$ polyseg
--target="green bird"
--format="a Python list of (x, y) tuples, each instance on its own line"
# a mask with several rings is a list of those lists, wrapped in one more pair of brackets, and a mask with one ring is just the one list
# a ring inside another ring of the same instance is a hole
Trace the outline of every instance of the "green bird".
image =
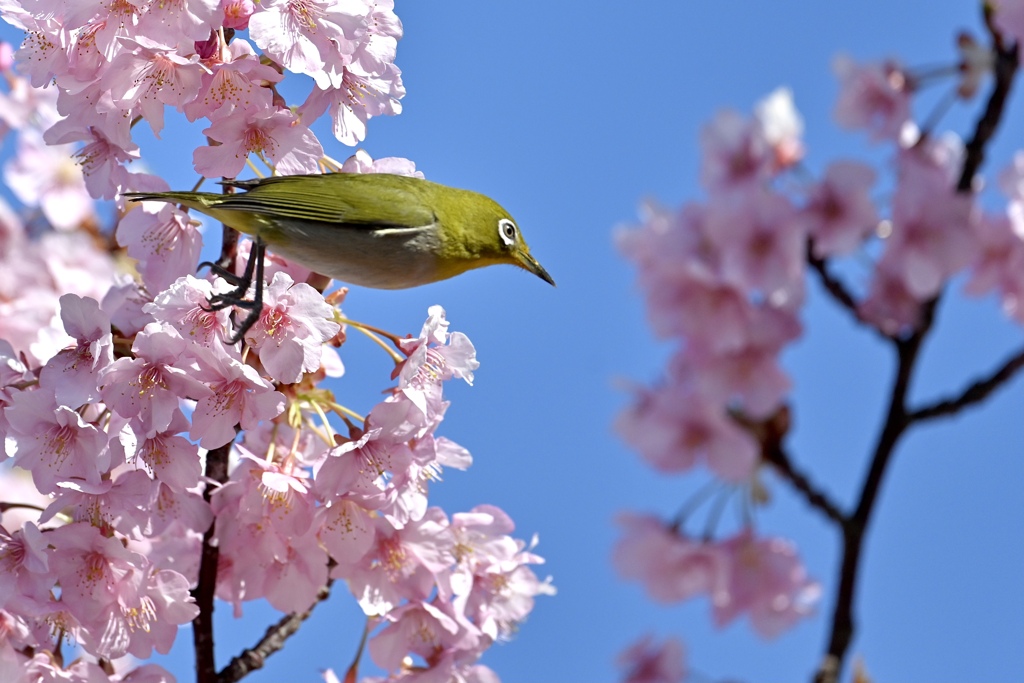
[(330, 173), (326, 174), (281, 176), (222, 183), (245, 192), (229, 194), (180, 191), (124, 194), (129, 200), (173, 202), (194, 209), (256, 239), (246, 274), (240, 278), (214, 264), (205, 263), (238, 287), (233, 292), (213, 297), (210, 308), (218, 309), (233, 305), (251, 309), (249, 315), (232, 339), (240, 339), (262, 311), (261, 289), (257, 286), (253, 301), (243, 299), (253, 279), (253, 263), (257, 282), (262, 282), (262, 256), (265, 247), (316, 272), (347, 283), (381, 289), (403, 289), (446, 279), (475, 268), (504, 263), (521, 267), (553, 285), (555, 281), (531, 254), (514, 220), (499, 204), (484, 195), (408, 176), (385, 174)]

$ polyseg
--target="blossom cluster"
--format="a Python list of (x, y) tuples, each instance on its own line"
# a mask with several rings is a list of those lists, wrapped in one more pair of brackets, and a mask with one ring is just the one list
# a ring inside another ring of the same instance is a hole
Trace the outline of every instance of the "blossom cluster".
[[(310, 609), (331, 581), (346, 585), (370, 622), (369, 655), (391, 680), (498, 680), (478, 659), (491, 644), (510, 635), (532, 610), (534, 597), (554, 592), (530, 567), (542, 562), (502, 510), (486, 505), (451, 515), (429, 503), (427, 491), (445, 467), (464, 469), (473, 461), (466, 450), (436, 432), (448, 407), (441, 387), (453, 377), (471, 382), (478, 366), (474, 346), (462, 332), (450, 332), (443, 308), (433, 307), (419, 337), (396, 338), (394, 386), (364, 418), (344, 406), (320, 382), (344, 373), (339, 351), (346, 338), (337, 294), (326, 297), (306, 282), (309, 270), (268, 253), (261, 315), (240, 344), (226, 345), (233, 325), (229, 310), (210, 311), (210, 297), (232, 289), (221, 276), (195, 277), (203, 242), (199, 223), (176, 206), (117, 205), (117, 230), (107, 230), (111, 210), (95, 202), (129, 189), (164, 190), (163, 180), (125, 168), (141, 152), (131, 139), (132, 124), (144, 119), (159, 135), (166, 104), (193, 120), (207, 118), (210, 144), (194, 151), (196, 169), (207, 176), (235, 176), (252, 154), (284, 173), (317, 172), (326, 157), (307, 124), (329, 111), (339, 140), (352, 144), (363, 138), (368, 117), (400, 111), (401, 77), (393, 62), (401, 27), (389, 0), (359, 0), (22, 3), (0, 0), (0, 15), (28, 32), (20, 51), (0, 42), (0, 136), (13, 138), (13, 157), (3, 168), (3, 179), (23, 211), (0, 199), (0, 430), (7, 460), (0, 472), (0, 680), (173, 681), (162, 667), (137, 661), (169, 650), (179, 629), (200, 611), (190, 592), (199, 580), (204, 534), (217, 548), (216, 593), (241, 615), (244, 602), (262, 598), (286, 613)], [(421, 175), (408, 159), (372, 159), (360, 150), (336, 170)], [(274, 88), (287, 71), (309, 75), (316, 84), (303, 105), (290, 109)], [(207, 459), (228, 452), (226, 481), (206, 477)], [(62, 641), (78, 647), (82, 658), (64, 663)], [(243, 268), (251, 246), (243, 242), (235, 266)]]
[[(817, 177), (803, 164), (802, 121), (787, 90), (780, 89), (758, 104), (751, 118), (730, 110), (719, 113), (702, 132), (701, 180), (708, 197), (673, 210), (649, 201), (642, 209), (642, 226), (618, 233), (618, 248), (637, 268), (651, 326), (658, 336), (678, 341), (663, 377), (654, 387), (637, 387), (634, 402), (618, 417), (617, 430), (653, 468), (666, 473), (689, 471), (699, 462), (727, 484), (745, 489), (755, 505), (765, 498), (757, 475), (764, 450), (785, 435), (769, 427), (788, 424), (790, 380), (780, 364), (780, 354), (802, 334), (800, 320), (808, 274), (815, 269), (858, 322), (891, 339), (904, 339), (921, 326), (927, 306), (959, 275), (969, 295), (996, 293), (1007, 315), (1024, 324), (1024, 152), (999, 177), (1005, 209), (993, 212), (980, 208), (978, 178), (961, 178), (965, 152), (958, 138), (917, 128), (911, 110), (920, 85), (912, 72), (893, 60), (862, 65), (842, 56), (834, 64), (841, 87), (834, 115), (842, 127), (866, 132), (871, 141), (891, 149), (893, 175), (885, 180), (883, 200), (879, 201), (880, 180), (870, 165), (850, 158), (833, 162)], [(736, 536), (691, 538), (684, 532), (685, 514), (668, 523), (651, 516), (626, 515), (615, 558), (622, 575), (641, 581), (654, 599), (669, 602), (707, 595), (717, 624), (725, 625), (743, 611), (759, 634), (772, 638), (810, 612), (819, 591), (798, 561), (794, 546), (784, 539), (755, 537), (749, 516)], [(971, 98), (995, 61), (993, 53), (961, 35), (957, 96)], [(840, 281), (833, 264), (852, 255), (839, 269), (851, 283)]]
[[(164, 108), (170, 106), (193, 122), (205, 119), (208, 144), (195, 149), (193, 160), (196, 170), (207, 177), (237, 177), (251, 152), (265, 156), (284, 174), (317, 172), (323, 149), (308, 125), (328, 112), (337, 139), (352, 146), (365, 138), (367, 120), (373, 116), (399, 113), (404, 92), (400, 71), (394, 62), (402, 27), (390, 0), (213, 0), (113, 2), (100, 1), (25, 3), (11, 1), (0, 3), (0, 16), (28, 34), (15, 58), (36, 88), (55, 83), (58, 118), (45, 129), (42, 140), (50, 144), (80, 143), (78, 155), (92, 197), (110, 199), (128, 189), (153, 190), (159, 179), (128, 173), (125, 164), (141, 156), (131, 134), (135, 121), (144, 119), (158, 137), (164, 128)], [(305, 101), (293, 111), (275, 89), (285, 71), (310, 76), (314, 84)]]

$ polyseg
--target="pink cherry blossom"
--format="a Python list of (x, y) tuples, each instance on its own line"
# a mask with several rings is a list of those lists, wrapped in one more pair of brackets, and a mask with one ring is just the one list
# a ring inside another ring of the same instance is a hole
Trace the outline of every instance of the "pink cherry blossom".
[(314, 78), (319, 88), (338, 87), (339, 69), (351, 61), (351, 57), (366, 31), (369, 7), (363, 0), (344, 0), (332, 2), (325, 0), (265, 0), (249, 19), (249, 33), (254, 42), (289, 71), (306, 74)]
[(157, 295), (153, 301), (144, 305), (143, 309), (145, 313), (151, 315), (160, 322), (171, 325), (185, 339), (203, 346), (207, 346), (226, 337), (230, 323), (230, 311), (226, 309), (215, 311), (208, 309), (210, 297), (216, 293), (226, 292), (228, 286), (222, 279), (218, 279), (216, 284), (187, 274), (176, 280)]
[(7, 437), (7, 451), (17, 465), (32, 472), (33, 479), (40, 491), (47, 493), (56, 492), (59, 482), (75, 478), (97, 485), (110, 464), (109, 452), (105, 450), (107, 439), (106, 434), (84, 420), (81, 414), (66, 406), (58, 406), (52, 393), (41, 389), (33, 391), (22, 391), (13, 395), (9, 404), (4, 410), (4, 416), (9, 426)]
[(180, 411), (174, 414), (166, 431), (149, 434), (138, 423), (131, 429), (122, 430), (116, 440), (123, 453), (125, 461), (148, 472), (156, 479), (176, 491), (183, 491), (198, 485), (201, 472), (201, 463), (197, 446), (178, 434), (188, 430), (190, 426), (189, 422)]
[(647, 635), (634, 643), (619, 655), (617, 662), (624, 670), (623, 683), (682, 683), (687, 677), (685, 658), (685, 648), (679, 639), (671, 637), (658, 644), (651, 635)]
[(861, 66), (854, 63), (848, 56), (838, 56), (833, 63), (833, 69), (840, 81), (842, 89), (837, 102), (834, 114), (840, 125), (852, 129), (866, 129), (874, 141), (896, 140), (905, 124), (910, 120), (910, 97), (914, 88), (913, 82), (901, 66), (892, 61)]
[(727, 624), (744, 611), (748, 611), (754, 629), (765, 638), (774, 638), (803, 618), (811, 615), (820, 593), (820, 586), (808, 578), (792, 544), (780, 538), (755, 538), (748, 530), (722, 543), (721, 548), (727, 560), (727, 581), (717, 587), (712, 596), (715, 622), (720, 626)]
[(70, 145), (52, 146), (45, 145), (40, 135), (25, 130), (19, 137), (17, 155), (4, 167), (4, 177), (15, 196), (28, 206), (39, 206), (53, 226), (62, 230), (71, 230), (86, 221), (95, 220), (95, 209), (82, 177), (82, 169), (74, 162), (73, 149)]
[(193, 54), (187, 57), (176, 53), (171, 47), (142, 36), (133, 39), (121, 38), (123, 49), (111, 62), (104, 75), (103, 84), (109, 91), (114, 104), (121, 109), (138, 111), (149, 123), (155, 135), (159, 136), (164, 122), (163, 108), (166, 104), (181, 109), (185, 103), (194, 100), (199, 91), (201, 76), (204, 68), (199, 62), (198, 55)]
[(281, 611), (302, 611), (311, 605), (319, 589), (327, 580), (327, 556), (317, 539), (316, 517), (307, 483), (287, 469), (246, 456), (232, 474), (230, 482), (216, 491), (211, 502), (217, 518), (216, 534), (223, 558), (227, 563), (225, 571), (218, 574), (218, 595), (233, 602), (239, 610), (241, 601), (265, 597)]
[(400, 114), (402, 110), (400, 100), (405, 94), (398, 68), (389, 64), (383, 74), (371, 76), (358, 74), (345, 68), (339, 86), (323, 89), (315, 86), (300, 109), (302, 116), (310, 120), (318, 118), (329, 110), (334, 135), (341, 143), (354, 146), (365, 139), (368, 120), (375, 116)]
[(620, 414), (615, 423), (616, 431), (655, 468), (664, 472), (681, 472), (692, 468), (700, 459), (719, 476), (736, 483), (751, 477), (758, 458), (757, 446), (751, 437), (743, 431), (716, 405), (689, 386), (671, 384), (653, 389), (638, 390), (634, 405)]
[(337, 499), (330, 502), (328, 506), (321, 507), (318, 512), (323, 518), (320, 528), (320, 540), (337, 562), (346, 565), (353, 565), (359, 562), (371, 548), (375, 537), (375, 526), (370, 511), (354, 501), (345, 499)]
[(749, 192), (744, 202), (712, 202), (707, 213), (707, 235), (718, 249), (722, 281), (734, 284), (745, 291), (758, 290), (764, 297), (774, 300), (781, 295), (788, 301), (798, 291), (803, 269), (804, 235), (797, 224), (795, 209), (789, 201), (778, 194), (767, 192)]
[(621, 514), (618, 521), (625, 534), (613, 550), (613, 559), (616, 569), (624, 578), (640, 580), (653, 599), (667, 603), (682, 601), (700, 595), (712, 595), (727, 578), (727, 559), (716, 545), (689, 538), (669, 526), (660, 519), (649, 515)]
[(551, 578), (541, 581), (528, 565), (543, 563), (543, 559), (531, 552), (537, 541), (536, 536), (528, 547), (521, 541), (514, 541), (517, 552), (509, 558), (500, 554), (477, 562), (472, 575), (472, 587), (465, 599), (464, 612), (490, 640), (506, 639), (512, 636), (533, 609), (535, 597), (539, 595), (555, 595), (556, 589), (551, 584)]
[(366, 74), (378, 74), (383, 72), (395, 61), (398, 41), (403, 36), (403, 28), (400, 20), (394, 11), (394, 0), (375, 0), (369, 4), (372, 10), (366, 21), (366, 31), (360, 44), (353, 56), (354, 63)]
[(472, 342), (461, 332), (448, 333), (449, 321), (445, 320), (445, 310), (439, 306), (431, 306), (428, 310), (428, 317), (417, 339), (402, 340), (402, 349), (409, 357), (404, 361), (399, 375), (401, 387), (411, 386), (418, 388), (426, 384), (444, 381), (454, 377), (462, 378), (471, 386), (473, 379), (473, 373), (479, 366)]
[(877, 264), (872, 274), (867, 297), (858, 304), (858, 316), (875, 327), (888, 336), (898, 337), (917, 328), (921, 320), (921, 300), (908, 289), (902, 274), (893, 271), (891, 265), (883, 261)]
[(286, 384), (299, 381), (304, 373), (316, 371), (320, 366), (321, 346), (339, 331), (340, 326), (332, 320), (333, 309), (314, 288), (304, 283), (296, 283), (285, 273), (277, 272), (263, 293), (263, 312), (244, 338), (258, 354), (261, 362), (273, 379)]
[(8, 43), (4, 42), (0, 42), (0, 72), (5, 72), (10, 70), (14, 62), (14, 52), (12, 46)]
[(640, 283), (646, 293), (648, 318), (656, 334), (662, 337), (683, 336), (698, 344), (717, 351), (736, 349), (746, 344), (750, 334), (753, 309), (747, 294), (734, 283), (726, 282), (721, 275), (720, 258), (708, 233), (707, 209), (694, 204), (685, 205), (679, 212), (672, 212), (650, 202), (640, 208), (644, 224), (638, 229), (620, 232), (618, 236), (619, 249), (638, 266)]
[(57, 513), (70, 511), (71, 521), (83, 521), (108, 532), (114, 530), (129, 536), (138, 536), (148, 524), (149, 512), (154, 501), (157, 488), (154, 482), (143, 470), (128, 470), (120, 473), (116, 478), (106, 479), (97, 485), (74, 480), (60, 483), (60, 490), (49, 507), (40, 515), (40, 524), (49, 521)]
[(1000, 30), (1006, 33), (1008, 37), (1019, 44), (1024, 42), (1024, 3), (1020, 0), (998, 0), (995, 4), (994, 21)]
[(129, 418), (138, 416), (143, 430), (148, 434), (166, 431), (178, 410), (178, 402), (180, 398), (204, 399), (212, 395), (213, 391), (196, 378), (185, 354), (186, 342), (173, 328), (157, 323), (150, 323), (137, 335), (132, 347), (135, 358), (119, 358), (103, 371), (101, 393), (105, 403), (122, 416)]
[(260, 421), (273, 418), (284, 409), (285, 398), (251, 366), (243, 364), (215, 347), (197, 348), (200, 371), (194, 375), (203, 381), (208, 389), (199, 399), (193, 412), (190, 438), (199, 440), (200, 445), (205, 448), (215, 448), (231, 442), (236, 437), (235, 426), (240, 425), (242, 429), (255, 428)]
[(273, 103), (273, 93), (266, 85), (279, 82), (283, 75), (270, 66), (262, 64), (250, 45), (243, 40), (236, 39), (213, 56), (202, 61), (209, 70), (203, 73), (199, 93), (192, 102), (187, 103), (184, 108), (186, 116), (192, 121), (202, 117), (212, 117), (221, 108), (227, 106), (230, 110), (244, 111), (251, 107), (260, 110), (271, 110)]
[(379, 428), (371, 428), (355, 439), (346, 441), (329, 452), (327, 457), (319, 461), (312, 469), (318, 493), (324, 499), (354, 495), (363, 505), (371, 505), (376, 508), (382, 507), (386, 500), (393, 498), (393, 487), (389, 486), (387, 479), (395, 472), (402, 472), (412, 464), (412, 454), (407, 444), (401, 439)]
[(102, 537), (98, 529), (83, 523), (73, 523), (52, 531), (49, 539), (54, 546), (54, 563), (61, 586), (61, 601), (83, 624), (83, 647), (100, 656), (117, 657), (129, 652), (140, 657), (149, 657), (153, 647), (163, 653), (168, 652), (177, 630), (177, 625), (190, 621), (198, 612), (189, 594), (187, 581), (180, 574), (166, 570), (153, 572), (143, 556), (126, 549), (117, 538)]
[(457, 646), (461, 634), (459, 624), (442, 610), (427, 602), (410, 602), (389, 612), (387, 616), (388, 625), (369, 642), (369, 652), (376, 664), (387, 671), (396, 671), (401, 668), (408, 652), (418, 655), (430, 665), (437, 661), (439, 653)]
[(186, 3), (182, 0), (171, 1), (165, 0), (143, 0), (139, 4), (142, 14), (139, 21), (138, 34), (166, 40), (173, 37), (169, 44), (179, 44), (181, 38), (200, 40), (209, 35), (211, 30), (216, 28), (219, 24), (213, 23), (219, 18), (220, 0), (190, 0)]
[(49, 558), (47, 542), (34, 522), (27, 522), (25, 525), (10, 532), (0, 525), (0, 578), (0, 608), (6, 608), (10, 601), (26, 600), (43, 602), (47, 600), (55, 579), (49, 564)]
[(877, 227), (879, 219), (877, 210), (868, 192), (875, 180), (875, 173), (869, 166), (857, 162), (839, 161), (828, 166), (821, 182), (810, 188), (805, 206), (801, 209), (799, 217), (804, 229), (812, 238), (814, 255), (819, 258), (853, 252)]
[(383, 518), (376, 518), (376, 536), (369, 552), (355, 567), (338, 566), (332, 574), (346, 576), (350, 589), (367, 615), (383, 615), (394, 609), (403, 600), (427, 600), (436, 583), (438, 575), (452, 565), (454, 545), (447, 518), (439, 508), (430, 508), (422, 519), (411, 523), (402, 529), (395, 529)]
[(152, 315), (144, 309), (153, 300), (135, 279), (128, 275), (118, 275), (101, 302), (101, 309), (110, 316), (111, 324), (124, 335), (129, 337), (142, 331), (146, 326), (155, 321)]
[(243, 169), (248, 154), (266, 155), (275, 165), (280, 174), (314, 173), (318, 171), (317, 163), (323, 155), (323, 149), (313, 133), (291, 111), (282, 109), (270, 110), (250, 107), (243, 111), (217, 117), (211, 126), (202, 132), (221, 145), (200, 147), (195, 150), (193, 160), (196, 170), (207, 177), (235, 177)]
[(60, 313), (66, 333), (77, 340), (76, 348), (62, 350), (49, 360), (40, 373), (39, 381), (42, 388), (54, 392), (55, 399), (58, 404), (76, 408), (86, 403), (97, 401), (100, 395), (97, 385), (100, 373), (113, 362), (113, 345), (109, 317), (100, 310), (99, 305), (94, 299), (80, 297), (74, 294), (66, 294), (60, 298)]
[[(89, 115), (84, 112), (80, 115), (70, 116), (59, 121), (44, 134), (45, 141), (49, 144), (84, 142), (84, 146), (77, 152), (76, 157), (81, 165), (87, 188), (94, 198), (112, 199), (121, 189), (128, 174), (121, 165), (140, 156), (137, 145), (131, 141), (130, 132), (120, 123), (125, 117), (108, 115)], [(84, 123), (93, 119), (95, 123)]]
[(199, 229), (199, 223), (175, 206), (165, 204), (152, 213), (145, 206), (132, 209), (118, 222), (117, 234), (118, 243), (127, 248), (128, 256), (138, 261), (137, 267), (148, 289), (152, 292), (161, 292), (181, 276), (195, 272), (203, 242)]
[(712, 122), (702, 129), (700, 137), (702, 151), (701, 160), (701, 180), (705, 187), (713, 191), (741, 190), (764, 182), (772, 175), (775, 161), (774, 151), (761, 126), (744, 118), (734, 110), (725, 110), (718, 113)]
[(365, 150), (359, 149), (343, 163), (341, 171), (348, 173), (385, 173), (399, 175), (403, 175), (420, 178), (424, 178), (424, 174), (417, 170), (413, 161), (400, 157), (385, 157), (374, 160)]
[(903, 172), (893, 200), (891, 235), (887, 238), (885, 251), (882, 258), (891, 272), (900, 274), (909, 292), (920, 300), (924, 300), (936, 294), (946, 281), (970, 263), (977, 249), (975, 226), (977, 219), (972, 197), (962, 193), (956, 193), (941, 179), (941, 173), (931, 169), (920, 171), (921, 165), (915, 161), (902, 166)]
[(223, 27), (239, 30), (247, 29), (249, 19), (255, 10), (255, 6), (252, 0), (221, 0), (221, 8), (224, 14)]
[(978, 225), (978, 233), (980, 247), (979, 254), (972, 266), (970, 279), (965, 286), (965, 291), (972, 295), (980, 295), (992, 290), (996, 291), (1002, 300), (1004, 311), (1018, 321), (1024, 321), (1024, 205), (1019, 201), (1011, 201), (1005, 215), (983, 215)]

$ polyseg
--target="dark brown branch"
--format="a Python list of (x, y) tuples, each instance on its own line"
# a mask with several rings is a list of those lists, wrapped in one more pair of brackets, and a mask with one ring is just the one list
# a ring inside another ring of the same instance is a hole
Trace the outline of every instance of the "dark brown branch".
[(263, 638), (253, 647), (245, 650), (233, 658), (229, 664), (222, 670), (217, 678), (218, 683), (234, 683), (253, 671), (263, 667), (267, 657), (283, 648), (288, 638), (295, 634), (303, 622), (311, 615), (314, 608), (329, 597), (333, 579), (319, 590), (313, 605), (305, 611), (289, 614), (268, 628)]
[[(940, 403), (912, 413), (906, 408), (906, 399), (912, 374), (923, 342), (932, 327), (939, 297), (923, 306), (921, 326), (908, 338), (895, 340), (898, 356), (897, 370), (885, 423), (876, 445), (856, 507), (844, 528), (843, 555), (828, 647), (824, 658), (815, 676), (816, 683), (834, 683), (839, 679), (855, 630), (854, 603), (864, 538), (886, 473), (898, 442), (914, 419), (925, 419), (981, 400), (1009, 377), (1024, 361), (1012, 359), (994, 375), (971, 386), (957, 399)], [(963, 193), (971, 192), (973, 180), (984, 160), (986, 147), (999, 125), (1018, 65), (1017, 45), (1006, 47), (991, 21), (990, 10), (986, 8), (986, 22), (990, 30), (996, 55), (995, 82), (984, 111), (977, 121), (973, 136), (966, 146), (964, 161), (956, 191)]]
[[(204, 534), (197, 585), (191, 592), (200, 611), (193, 621), (193, 638), (195, 654), (196, 678), (197, 683), (217, 683), (218, 677), (216, 667), (213, 625), (214, 606), (219, 558), (219, 547), (213, 543), (216, 520)], [(206, 453), (205, 476), (214, 483), (208, 482), (203, 493), (204, 500), (208, 503), (217, 484), (224, 484), (228, 479), (228, 462), (233, 441)], [(237, 253), (238, 233), (226, 226), (222, 226), (223, 239), (221, 253), (217, 263), (229, 271), (233, 270)], [(224, 192), (231, 192), (230, 188), (225, 187)], [(237, 424), (235, 428), (237, 434), (240, 428)]]
[(741, 427), (759, 444), (762, 460), (771, 465), (782, 478), (791, 483), (809, 504), (843, 527), (846, 522), (845, 516), (826, 494), (816, 487), (805, 474), (795, 468), (783, 446), (783, 442), (791, 427), (791, 412), (789, 406), (785, 404), (769, 416), (761, 420), (752, 419), (739, 410), (730, 410), (730, 417)]
[(771, 464), (775, 470), (799, 492), (808, 504), (842, 527), (846, 525), (846, 517), (828, 495), (816, 487), (804, 473), (794, 467), (787, 453), (781, 448), (767, 450), (763, 454), (765, 461)]
[(864, 539), (884, 477), (898, 441), (909, 424), (905, 401), (909, 389), (911, 377), (923, 342), (931, 328), (938, 299), (924, 304), (922, 325), (908, 339), (895, 341), (898, 356), (897, 369), (885, 422), (872, 456), (871, 463), (855, 508), (843, 530), (843, 554), (827, 652), (815, 676), (816, 683), (835, 683), (838, 679), (855, 631), (854, 604)]
[(943, 416), (954, 414), (965, 408), (982, 401), (1008, 381), (1020, 370), (1024, 367), (1024, 349), (1021, 349), (1008, 359), (994, 372), (989, 376), (974, 382), (957, 396), (938, 401), (910, 412), (907, 418), (912, 422), (919, 422)]
[[(216, 683), (218, 679), (216, 670), (213, 627), (213, 617), (219, 555), (219, 549), (213, 542), (215, 522), (204, 534), (197, 586), (191, 591), (200, 612), (193, 621), (193, 635), (196, 663), (196, 683)], [(232, 443), (208, 451), (206, 458), (206, 476), (215, 482), (222, 483), (227, 481), (228, 456)], [(204, 492), (204, 500), (209, 501), (215, 486), (209, 482)]]
[(857, 303), (852, 294), (848, 291), (843, 283), (829, 272), (827, 264), (825, 260), (814, 255), (812, 242), (808, 241), (806, 255), (807, 262), (818, 274), (826, 290), (837, 303), (851, 312), (858, 321), (860, 321)]
[(967, 192), (971, 190), (973, 179), (985, 159), (985, 147), (997, 129), (1001, 120), (1019, 62), (1017, 45), (1003, 46), (1001, 38), (989, 21), (992, 32), (996, 59), (994, 68), (995, 84), (984, 111), (976, 124), (974, 135), (965, 148), (965, 157), (962, 171), (956, 188), (960, 192)]

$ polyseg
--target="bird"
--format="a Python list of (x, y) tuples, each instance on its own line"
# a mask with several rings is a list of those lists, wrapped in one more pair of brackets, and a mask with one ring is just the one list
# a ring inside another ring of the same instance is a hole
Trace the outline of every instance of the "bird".
[[(381, 173), (336, 173), (273, 176), (249, 180), (226, 180), (220, 184), (242, 192), (220, 193), (185, 191), (124, 193), (125, 198), (134, 202), (156, 201), (179, 204), (207, 215), (254, 238), (254, 246), (242, 277), (217, 264), (205, 262), (199, 267), (207, 266), (237, 287), (232, 291), (212, 296), (208, 304), (215, 311), (234, 305), (250, 311), (228, 343), (236, 343), (257, 320), (262, 311), (263, 256), (266, 248), (317, 273), (345, 283), (380, 289), (405, 289), (447, 279), (476, 268), (500, 264), (515, 265), (554, 285), (555, 281), (531, 253), (515, 221), (503, 207), (485, 195), (410, 176)], [(257, 284), (252, 300), (245, 298), (254, 278)]]

